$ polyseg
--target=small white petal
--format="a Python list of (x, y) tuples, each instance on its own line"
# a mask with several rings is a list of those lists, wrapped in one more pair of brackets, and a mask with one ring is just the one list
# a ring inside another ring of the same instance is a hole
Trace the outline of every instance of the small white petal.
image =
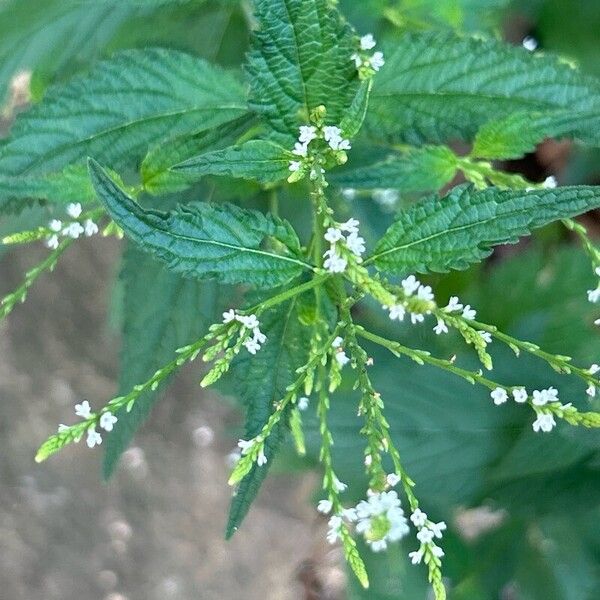
[(82, 212), (82, 207), (80, 203), (72, 203), (67, 205), (66, 210), (67, 214), (71, 217), (75, 219), (79, 218)]

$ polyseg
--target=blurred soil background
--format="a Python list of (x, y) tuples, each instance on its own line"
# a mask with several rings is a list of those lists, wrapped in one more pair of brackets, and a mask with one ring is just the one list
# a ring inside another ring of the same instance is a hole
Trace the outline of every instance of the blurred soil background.
[[(202, 599), (289, 600), (338, 597), (344, 576), (333, 557), (324, 556), (322, 527), (308, 501), (316, 482), (316, 475), (271, 475), (241, 530), (227, 543), (223, 536), (231, 490), (227, 484), (227, 457), (235, 443), (232, 434), (239, 422), (239, 414), (231, 402), (198, 388), (198, 373), (188, 369), (173, 383), (123, 458), (117, 475), (107, 484), (101, 481), (100, 466), (102, 449), (90, 450), (82, 442), (41, 465), (33, 463), (36, 448), (62, 422), (74, 422), (73, 405), (85, 398), (98, 408), (115, 393), (119, 339), (106, 323), (112, 272), (118, 264), (118, 241), (97, 239), (76, 244), (65, 256), (53, 274), (44, 276), (33, 288), (26, 303), (16, 309), (0, 329), (0, 595), (1, 600), (181, 600)], [(44, 256), (44, 248), (21, 248), (0, 264), (0, 297), (19, 285), (24, 271)], [(317, 574), (311, 565), (322, 562)]]

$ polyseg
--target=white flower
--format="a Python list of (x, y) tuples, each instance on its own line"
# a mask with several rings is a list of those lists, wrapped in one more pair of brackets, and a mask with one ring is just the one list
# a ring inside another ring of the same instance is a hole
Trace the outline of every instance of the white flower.
[(411, 313), (411, 322), (413, 325), (424, 322), (425, 317), (423, 314), (415, 313)]
[(99, 229), (96, 223), (90, 219), (87, 219), (84, 223), (84, 232), (86, 237), (90, 237), (98, 233)]
[(317, 137), (316, 127), (312, 126), (301, 126), (299, 129), (299, 142), (304, 144), (308, 144)]
[(309, 403), (309, 398), (305, 397), (300, 397), (297, 402), (297, 406), (300, 411), (305, 411), (308, 409)]
[(464, 319), (470, 320), (474, 320), (477, 314), (476, 310), (472, 309), (470, 305), (469, 305), (464, 306), (464, 307), (462, 315)]
[(259, 453), (257, 458), (257, 462), (258, 466), (262, 466), (266, 464), (267, 463), (267, 459), (264, 453), (264, 451), (262, 447), (259, 451)]
[(360, 258), (365, 251), (366, 247), (364, 238), (360, 237), (355, 231), (347, 237), (346, 244), (349, 250), (356, 256)]
[(359, 231), (358, 227), (359, 225), (359, 221), (353, 218), (350, 219), (344, 223), (340, 223), (340, 228), (341, 230), (351, 234), (354, 233), (358, 233)]
[(401, 282), (404, 292), (407, 296), (411, 296), (421, 285), (414, 275), (411, 275), (405, 279)]
[(417, 539), (423, 544), (428, 544), (432, 542), (434, 538), (434, 532), (427, 527), (423, 527), (417, 534)]
[(227, 324), (235, 320), (237, 316), (235, 310), (231, 309), (228, 311), (223, 313), (223, 324)]
[(413, 565), (419, 564), (423, 561), (422, 560), (424, 554), (423, 550), (419, 549), (419, 550), (411, 552), (408, 555)]
[(328, 242), (332, 244), (336, 243), (344, 238), (343, 234), (341, 230), (333, 227), (329, 227), (324, 235), (324, 239)]
[(308, 146), (307, 144), (303, 144), (299, 142), (296, 142), (296, 143), (293, 150), (292, 149), (292, 153), (298, 156), (305, 157), (307, 157), (308, 151)]
[(366, 51), (373, 49), (376, 45), (376, 42), (373, 35), (372, 34), (368, 34), (360, 38), (360, 44), (361, 50)]
[(361, 56), (357, 53), (353, 53), (350, 58), (350, 59), (354, 61), (355, 63), (356, 68), (359, 69), (363, 64), (363, 60)]
[(55, 250), (58, 248), (59, 244), (59, 240), (57, 235), (51, 235), (46, 239), (45, 243), (46, 247), (50, 249)]
[(434, 544), (430, 546), (430, 549), (432, 553), (435, 557), (440, 558), (444, 556), (445, 555), (443, 549), (438, 546)]
[(246, 348), (250, 354), (255, 355), (261, 348), (260, 344), (254, 339), (247, 339), (243, 344)]
[(375, 201), (383, 207), (387, 209), (391, 209), (396, 205), (400, 198), (400, 194), (397, 190), (393, 189), (377, 189), (373, 191), (372, 196)]
[(239, 322), (248, 329), (254, 330), (260, 326), (260, 323), (255, 314), (251, 314), (246, 316), (242, 315), (236, 317)]
[(114, 424), (118, 421), (117, 417), (110, 412), (104, 412), (100, 418), (99, 424), (101, 428), (110, 433), (113, 429)]
[(332, 347), (336, 349), (341, 347), (342, 346), (344, 341), (342, 337), (338, 336), (333, 340), (332, 345)]
[(554, 388), (550, 388), (546, 390), (534, 390), (533, 394), (533, 398), (532, 402), (537, 406), (545, 406), (548, 402), (552, 402), (558, 399), (556, 394)]
[(512, 392), (513, 397), (516, 403), (523, 403), (527, 402), (528, 398), (528, 394), (526, 389), (522, 388), (518, 388), (520, 389), (514, 389)]
[(508, 399), (508, 395), (505, 389), (500, 387), (495, 388), (490, 394), (493, 400), (495, 405), (500, 405), (505, 403)]
[(534, 37), (530, 36), (526, 36), (522, 41), (522, 44), (525, 49), (531, 52), (535, 51), (538, 47), (538, 42)]
[(345, 188), (341, 190), (341, 193), (344, 199), (350, 201), (355, 199), (357, 195), (357, 190), (352, 188)]
[(556, 188), (558, 184), (557, 180), (555, 176), (548, 176), (543, 183), (543, 187), (547, 189), (552, 189)]
[(87, 419), (91, 418), (92, 414), (90, 405), (88, 401), (84, 400), (81, 404), (77, 404), (75, 407), (75, 414), (80, 417), (87, 420)]
[(331, 511), (333, 507), (333, 503), (329, 500), (324, 499), (319, 501), (317, 508), (318, 512), (322, 513), (323, 514), (329, 514)]
[(533, 423), (532, 427), (535, 432), (550, 432), (556, 425), (553, 415), (548, 413), (541, 413)]
[(341, 367), (343, 367), (351, 361), (344, 351), (338, 351), (335, 355), (335, 357), (338, 363)]
[(600, 266), (598, 266), (594, 269), (594, 273), (599, 277), (600, 277)]
[(595, 327), (596, 326), (600, 326), (600, 319), (596, 319), (594, 322)]
[(417, 527), (421, 528), (426, 524), (427, 520), (427, 514), (418, 508), (412, 513), (410, 518), (413, 524)]
[(435, 331), (436, 335), (446, 334), (450, 331), (449, 330), (446, 324), (443, 320), (439, 319), (438, 318), (437, 323), (437, 324), (434, 328), (434, 333)]
[(430, 523), (428, 527), (433, 533), (436, 538), (441, 539), (443, 536), (442, 532), (446, 530), (447, 526), (445, 522), (443, 521), (442, 521), (438, 523)]
[(329, 519), (328, 525), (329, 529), (327, 535), (327, 540), (330, 544), (334, 544), (338, 539), (341, 539), (340, 531), (342, 524), (342, 517), (335, 515)]
[(49, 225), (49, 229), (54, 232), (57, 233), (61, 231), (62, 227), (62, 223), (60, 220), (54, 219), (50, 221)]
[(385, 63), (384, 57), (383, 53), (379, 51), (374, 53), (370, 60), (370, 64), (372, 68), (376, 71), (379, 71), (381, 67), (383, 67)]
[(387, 475), (386, 479), (387, 483), (390, 487), (395, 487), (401, 480), (400, 475), (399, 477), (396, 473), (392, 473)]
[(332, 140), (337, 142), (342, 139), (341, 135), (342, 133), (341, 129), (336, 126), (325, 126), (323, 129), (324, 138), (326, 142), (330, 143)]
[(430, 286), (426, 286), (420, 285), (417, 291), (417, 298), (426, 301), (430, 301), (434, 300), (434, 295)]
[(339, 480), (337, 477), (334, 477), (333, 482), (333, 486), (334, 490), (338, 493), (342, 493), (347, 490), (347, 485)]
[(102, 442), (102, 438), (100, 434), (96, 430), (94, 426), (93, 426), (88, 429), (86, 443), (89, 448), (93, 448), (97, 445), (100, 445)]
[(600, 287), (597, 288), (593, 290), (588, 290), (587, 293), (588, 301), (591, 303), (597, 303), (600, 299)]
[(347, 266), (347, 261), (345, 258), (341, 257), (333, 250), (329, 250), (325, 252), (324, 256), (326, 259), (323, 265), (325, 269), (332, 273), (341, 273), (345, 271)]
[(594, 384), (590, 384), (587, 389), (586, 392), (587, 395), (591, 397), (595, 397), (596, 393), (596, 387)]
[(596, 364), (594, 364), (589, 368), (588, 372), (593, 375), (599, 372), (600, 372), (600, 365)]
[(66, 236), (70, 237), (74, 239), (78, 239), (85, 231), (81, 224), (77, 222), (71, 222), (64, 230), (63, 228), (62, 234)]
[(301, 161), (299, 161), (291, 160), (289, 166), (289, 170), (292, 172), (296, 172), (300, 170), (302, 165)]
[(252, 439), (248, 441), (241, 439), (238, 442), (238, 446), (241, 450), (242, 455), (246, 455), (251, 451), (254, 446), (256, 442), (254, 439)]
[(72, 203), (67, 205), (66, 210), (67, 214), (74, 219), (78, 219), (82, 212), (82, 207), (80, 203)]
[(459, 297), (454, 296), (449, 299), (449, 303), (448, 304), (444, 309), (444, 311), (449, 312), (453, 312), (462, 311), (464, 307), (459, 301)]
[(484, 331), (478, 331), (478, 333), (483, 340), (486, 344), (491, 344), (492, 342), (492, 337), (491, 333)]
[(260, 344), (264, 344), (266, 342), (267, 338), (265, 334), (261, 332), (259, 328), (255, 327), (253, 330), (253, 337), (254, 341)]
[(400, 304), (389, 307), (389, 319), (394, 320), (403, 321), (406, 313), (406, 310), (404, 306)]
[(373, 551), (378, 551), (387, 547), (388, 542), (394, 542), (399, 540), (410, 531), (396, 491), (370, 493), (367, 501), (360, 501), (356, 508), (356, 515), (358, 520), (355, 531), (364, 535), (366, 541)]

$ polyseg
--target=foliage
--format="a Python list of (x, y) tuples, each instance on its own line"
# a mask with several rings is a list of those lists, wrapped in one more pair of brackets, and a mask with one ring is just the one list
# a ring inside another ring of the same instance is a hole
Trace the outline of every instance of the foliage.
[[(578, 217), (600, 207), (600, 187), (533, 182), (493, 161), (524, 157), (549, 137), (600, 147), (600, 83), (557, 56), (512, 47), (493, 35), (503, 0), (338, 3), (327, 0), (254, 0), (252, 13), (247, 3), (159, 0), (97, 4), (49, 2), (28, 14), (26, 4), (9, 1), (0, 10), (14, 20), (0, 24), (0, 85), (3, 91), (17, 69), (34, 68), (34, 105), (16, 116), (8, 138), (0, 144), (0, 211), (4, 246), (44, 241), (50, 252), (0, 304), (0, 320), (13, 311), (39, 277), (51, 269), (79, 238), (100, 234), (128, 239), (119, 276), (124, 292), (119, 394), (95, 412), (86, 400), (76, 406), (77, 423), (62, 426), (38, 449), (38, 462), (83, 439), (91, 448), (105, 440), (104, 472), (108, 477), (169, 381), (185, 365), (201, 358), (203, 388), (223, 380), (246, 411), (245, 432), (229, 482), (235, 489), (225, 534), (237, 532), (276, 456), (284, 455), (289, 437), (307, 464), (320, 463), (323, 477), (319, 511), (329, 516), (328, 541), (340, 544), (357, 581), (350, 584), (353, 598), (428, 598), (480, 599), (517, 585), (526, 598), (591, 599), (598, 576), (586, 528), (597, 521), (598, 490), (598, 340), (592, 335), (600, 293), (600, 250)], [(495, 529), (470, 543), (453, 517), (458, 508), (482, 506), (504, 509)], [(225, 42), (242, 23), (244, 32), (238, 45), (219, 42), (214, 53), (180, 33), (187, 18), (210, 30), (225, 14)], [(382, 36), (381, 52), (372, 35), (359, 35), (344, 13), (360, 24), (368, 21)], [(168, 22), (163, 47), (150, 47), (157, 37), (143, 28)], [(510, 254), (505, 247), (533, 235), (532, 250)], [(13, 39), (31, 38), (29, 54), (10, 50)], [(512, 557), (502, 569), (493, 563), (499, 554)], [(212, 55), (235, 69), (226, 69), (203, 57)], [(557, 248), (556, 237), (581, 243)], [(43, 76), (53, 83), (41, 94)]]

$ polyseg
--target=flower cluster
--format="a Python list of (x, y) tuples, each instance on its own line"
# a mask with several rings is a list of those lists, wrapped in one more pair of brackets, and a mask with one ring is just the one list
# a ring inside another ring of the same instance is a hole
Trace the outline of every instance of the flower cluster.
[[(404, 294), (405, 300), (409, 299), (413, 297), (422, 302), (434, 302), (434, 295), (431, 287), (423, 285), (414, 275), (410, 275), (401, 282)], [(383, 306), (383, 309), (389, 311), (389, 319), (394, 320), (403, 321), (407, 313), (409, 313), (412, 324), (422, 323), (425, 319), (425, 315), (430, 314), (431, 310), (427, 309), (423, 312), (410, 312), (406, 300), (405, 302), (389, 306)]]
[[(111, 432), (114, 428), (114, 424), (118, 421), (117, 417), (109, 411), (105, 411), (101, 413), (98, 423), (101, 429), (107, 432)], [(82, 403), (75, 406), (75, 414), (85, 420), (94, 420), (97, 416), (91, 411), (91, 407), (88, 401), (84, 400)], [(102, 437), (100, 433), (96, 431), (96, 425), (92, 424), (87, 430), (87, 434), (86, 443), (89, 448), (93, 448), (102, 443)], [(71, 429), (68, 425), (61, 424), (58, 429), (59, 434)]]
[(335, 227), (329, 227), (324, 236), (325, 240), (330, 244), (330, 248), (324, 253), (324, 268), (331, 273), (341, 273), (345, 271), (347, 267), (349, 258), (353, 257), (359, 264), (362, 260), (362, 255), (365, 251), (365, 240), (359, 234), (358, 226), (359, 222), (355, 219), (351, 219), (344, 223), (339, 224)]
[(374, 52), (371, 56), (367, 53), (376, 46), (376, 42), (372, 34), (368, 34), (360, 38), (360, 48), (359, 52), (353, 53), (351, 57), (360, 73), (363, 78), (368, 77), (377, 72), (384, 66), (385, 62), (383, 53), (379, 51)]
[[(540, 390), (534, 390), (530, 396), (525, 388), (521, 387), (510, 390), (510, 394), (516, 403), (523, 404), (529, 401), (533, 407), (536, 413), (536, 419), (531, 426), (535, 432), (549, 432), (553, 430), (556, 425), (554, 415), (562, 416), (563, 412), (571, 408), (571, 404), (564, 405), (560, 403), (558, 392), (554, 387)], [(505, 403), (509, 400), (509, 390), (501, 387), (497, 387), (492, 391), (490, 395), (495, 405), (499, 406)], [(597, 365), (593, 365), (590, 370), (591, 375), (599, 371), (600, 369)], [(596, 386), (591, 385), (587, 392), (591, 393), (591, 388)]]
[(82, 225), (78, 220), (82, 212), (82, 208), (80, 203), (73, 203), (68, 205), (66, 209), (67, 215), (74, 220), (64, 223), (57, 219), (50, 220), (48, 227), (52, 233), (46, 238), (46, 246), (51, 249), (56, 249), (60, 245), (59, 236), (68, 237), (74, 239), (78, 239), (84, 233), (86, 237), (90, 237), (98, 233), (99, 230), (97, 225), (92, 219), (86, 219)]
[(416, 507), (410, 518), (413, 524), (418, 530), (416, 537), (420, 544), (419, 549), (408, 554), (412, 564), (420, 564), (425, 556), (425, 562), (429, 563), (432, 558), (439, 560), (444, 555), (444, 551), (433, 540), (442, 538), (447, 526), (445, 522), (434, 523), (428, 520), (427, 514)]
[[(592, 303), (598, 303), (600, 300), (600, 281), (596, 288), (588, 291), (587, 292), (588, 301)], [(600, 266), (598, 266), (594, 269), (594, 273), (600, 278)]]
[(241, 324), (243, 329), (243, 334), (250, 331), (252, 332), (252, 336), (248, 336), (243, 344), (250, 354), (254, 355), (260, 350), (262, 345), (266, 342), (267, 338), (260, 330), (260, 323), (255, 314), (247, 315), (242, 315), (231, 309), (223, 313), (223, 323), (228, 324), (235, 321)]
[(351, 149), (351, 144), (349, 140), (344, 138), (342, 130), (338, 126), (328, 125), (320, 127), (312, 125), (304, 125), (299, 128), (299, 138), (291, 152), (299, 158), (290, 161), (289, 165), (289, 169), (292, 173), (290, 180), (296, 181), (303, 177), (310, 169), (310, 178), (314, 180), (324, 173), (324, 170), (318, 161), (311, 157), (309, 152), (311, 143), (316, 140), (321, 140), (325, 142), (327, 148), (336, 153), (336, 160), (340, 165), (348, 159), (344, 152)]
[(258, 454), (256, 460), (257, 466), (262, 466), (267, 463), (267, 459), (264, 453), (264, 441), (261, 436), (257, 437), (247, 441), (242, 439), (238, 440), (238, 446), (241, 451), (241, 455), (244, 456), (251, 454), (255, 449), (258, 449)]
[(332, 346), (335, 351), (335, 358), (340, 367), (343, 367), (350, 362), (350, 359), (345, 352), (342, 346), (344, 341), (342, 337), (337, 336), (333, 341)]
[[(367, 543), (374, 552), (386, 551), (388, 544), (398, 541), (407, 535), (409, 531), (408, 523), (403, 510), (397, 492), (393, 491), (375, 492), (369, 491), (367, 500), (360, 501), (356, 507), (343, 509), (340, 513), (329, 517), (327, 539), (333, 545), (341, 536), (341, 530), (345, 521), (355, 525), (356, 532), (362, 535)], [(334, 504), (329, 500), (321, 500), (317, 506), (320, 513), (327, 514), (332, 510)]]

